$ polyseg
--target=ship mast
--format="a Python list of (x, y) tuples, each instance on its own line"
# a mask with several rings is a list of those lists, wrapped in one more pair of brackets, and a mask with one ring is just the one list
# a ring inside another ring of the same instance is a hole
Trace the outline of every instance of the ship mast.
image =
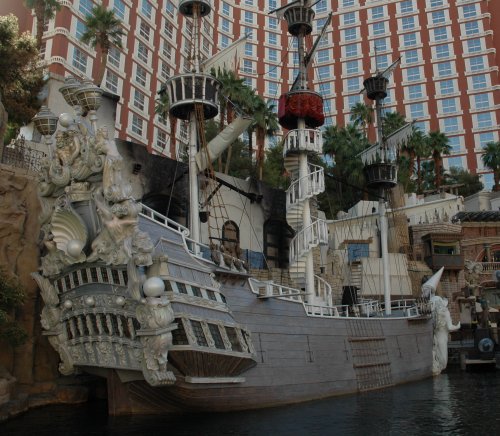
[(201, 18), (211, 13), (211, 5), (209, 0), (180, 0), (179, 5), (179, 11), (183, 16), (192, 20), (193, 24), (193, 44), (192, 67), (191, 72), (173, 76), (166, 82), (165, 87), (170, 103), (169, 112), (172, 116), (184, 120), (189, 120), (189, 224), (190, 234), (195, 243), (193, 249), (194, 254), (199, 253), (200, 231), (198, 172), (196, 158), (199, 147), (199, 134), (202, 120), (214, 118), (218, 112), (218, 93), (220, 85), (217, 79), (200, 71), (200, 62), (199, 53), (201, 28)]
[[(313, 218), (311, 212), (311, 198), (324, 190), (324, 176), (322, 168), (310, 164), (308, 158), (310, 154), (318, 154), (322, 152), (322, 136), (320, 131), (315, 129), (324, 123), (323, 102), (322, 96), (308, 89), (307, 69), (318, 43), (316, 43), (310, 53), (306, 54), (304, 38), (312, 32), (312, 23), (315, 14), (307, 0), (299, 0), (274, 11), (279, 18), (284, 18), (288, 25), (288, 32), (297, 39), (299, 71), (291, 90), (280, 97), (279, 104), (279, 121), (282, 127), (289, 130), (285, 138), (284, 150), (285, 166), (292, 175), (292, 182), (287, 192), (287, 222), (297, 232), (290, 246), (290, 274), (305, 291), (306, 302), (310, 303), (318, 293), (316, 291), (312, 248), (328, 242), (326, 222)], [(330, 19), (325, 25), (317, 41), (322, 37)]]

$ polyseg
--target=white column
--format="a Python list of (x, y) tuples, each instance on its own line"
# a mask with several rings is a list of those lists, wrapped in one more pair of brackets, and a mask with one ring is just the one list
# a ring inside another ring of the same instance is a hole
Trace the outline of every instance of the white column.
[[(200, 243), (200, 238), (199, 206), (198, 178), (198, 174), (196, 160), (195, 158), (197, 153), (197, 124), (195, 111), (190, 113), (190, 133), (189, 156), (189, 169), (190, 205), (190, 236), (195, 242)], [(198, 255), (199, 247), (196, 243), (193, 248), (194, 253)]]
[(381, 240), (381, 252), (383, 271), (384, 296), (385, 310), (386, 315), (391, 315), (391, 296), (390, 277), (389, 270), (388, 247), (388, 222), (386, 214), (385, 201), (382, 197), (379, 201), (379, 209)]

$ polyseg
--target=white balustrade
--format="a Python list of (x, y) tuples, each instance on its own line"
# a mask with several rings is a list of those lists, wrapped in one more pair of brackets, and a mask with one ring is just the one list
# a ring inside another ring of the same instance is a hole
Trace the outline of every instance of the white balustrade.
[(300, 230), (295, 236), (291, 242), (289, 259), (291, 264), (295, 263), (295, 262), (313, 247), (322, 244), (328, 244), (328, 228), (326, 223), (324, 220), (318, 219), (309, 226)]
[(330, 285), (327, 281), (320, 277), (315, 275), (314, 280), (314, 285), (315, 293), (317, 297), (321, 297), (328, 305), (332, 305), (332, 290)]
[(308, 175), (294, 181), (286, 191), (286, 202), (287, 210), (292, 206), (324, 191), (325, 187), (324, 171), (323, 167), (311, 164), (309, 164), (309, 169), (310, 171)]
[(323, 139), (321, 130), (317, 129), (297, 129), (289, 131), (285, 138), (283, 153), (285, 157), (291, 152), (296, 152), (303, 151), (312, 152), (318, 154), (322, 154), (323, 144)]
[(141, 210), (140, 215), (160, 224), (165, 227), (169, 228), (184, 235), (185, 236), (189, 236), (189, 231), (186, 227), (163, 215), (143, 204), (141, 204)]

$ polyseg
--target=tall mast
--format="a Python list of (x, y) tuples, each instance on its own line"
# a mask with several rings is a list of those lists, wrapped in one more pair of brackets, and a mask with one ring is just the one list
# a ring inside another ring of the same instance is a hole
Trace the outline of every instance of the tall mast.
[[(193, 51), (191, 72), (173, 76), (164, 85), (169, 98), (169, 111), (172, 116), (184, 120), (189, 120), (189, 191), (190, 195), (189, 202), (189, 226), (191, 237), (196, 243), (200, 243), (199, 195), (198, 174), (196, 157), (199, 147), (199, 129), (204, 127), (200, 122), (204, 119), (210, 119), (216, 116), (218, 112), (218, 93), (220, 84), (215, 78), (200, 71), (200, 60), (199, 53), (201, 28), (201, 18), (211, 13), (211, 5), (209, 0), (180, 0), (179, 5), (179, 11), (183, 16), (192, 20), (193, 24)], [(199, 251), (199, 248), (197, 244), (192, 248), (196, 255)]]
[(307, 68), (313, 53), (306, 55), (304, 38), (312, 32), (312, 22), (315, 15), (307, 0), (299, 0), (275, 11), (280, 18), (284, 18), (288, 25), (288, 32), (297, 39), (299, 67), (299, 73), (291, 90), (280, 97), (279, 104), (279, 121), (282, 127), (290, 130), (285, 137), (284, 154), (286, 168), (292, 175), (292, 183), (287, 192), (287, 222), (297, 232), (290, 247), (290, 273), (297, 283), (305, 290), (306, 302), (311, 303), (315, 295), (315, 280), (312, 247), (328, 242), (326, 223), (311, 216), (311, 198), (324, 190), (324, 176), (322, 168), (311, 165), (308, 160), (309, 154), (318, 154), (322, 152), (322, 136), (320, 130), (314, 129), (324, 124), (323, 103), (322, 96), (308, 89)]

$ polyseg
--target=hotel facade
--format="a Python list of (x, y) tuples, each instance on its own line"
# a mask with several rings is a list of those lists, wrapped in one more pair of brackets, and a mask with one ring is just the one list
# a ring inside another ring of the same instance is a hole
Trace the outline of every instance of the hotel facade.
[[(365, 97), (360, 93), (364, 78), (385, 68), (401, 56), (401, 63), (392, 75), (384, 110), (398, 111), (424, 131), (440, 130), (449, 137), (452, 152), (444, 159), (445, 168), (460, 167), (480, 174), (487, 189), (493, 185), (493, 177), (482, 165), (481, 153), (486, 143), (499, 140), (500, 104), (499, 54), (500, 44), (500, 2), (493, 0), (321, 0), (315, 4), (315, 25), (309, 47), (333, 10), (332, 21), (320, 42), (309, 75), (312, 85), (324, 98), (325, 125), (344, 125), (350, 121), (350, 108)], [(117, 138), (145, 145), (151, 152), (175, 158), (187, 139), (187, 127), (181, 122), (177, 125), (175, 146), (171, 144), (169, 120), (155, 115), (155, 101), (159, 90), (168, 77), (189, 68), (189, 59), (192, 48), (192, 23), (177, 12), (177, 3), (170, 0), (60, 0), (61, 10), (45, 27), (42, 51), (51, 73), (60, 76), (96, 77), (99, 66), (99, 54), (79, 40), (85, 29), (85, 18), (95, 4), (103, 4), (114, 11), (124, 26), (123, 48), (113, 48), (109, 53), (107, 70), (101, 87), (120, 97), (115, 127)], [(212, 14), (202, 22), (201, 54), (205, 59), (245, 35), (249, 35), (241, 54), (238, 74), (264, 98), (275, 102), (293, 84), (298, 59), (292, 38), (286, 33), (285, 24), (267, 12), (285, 4), (284, 0), (215, 0)], [(12, 12), (19, 17), (22, 29), (36, 32), (35, 19), (19, 0), (2, 0), (0, 14)]]

